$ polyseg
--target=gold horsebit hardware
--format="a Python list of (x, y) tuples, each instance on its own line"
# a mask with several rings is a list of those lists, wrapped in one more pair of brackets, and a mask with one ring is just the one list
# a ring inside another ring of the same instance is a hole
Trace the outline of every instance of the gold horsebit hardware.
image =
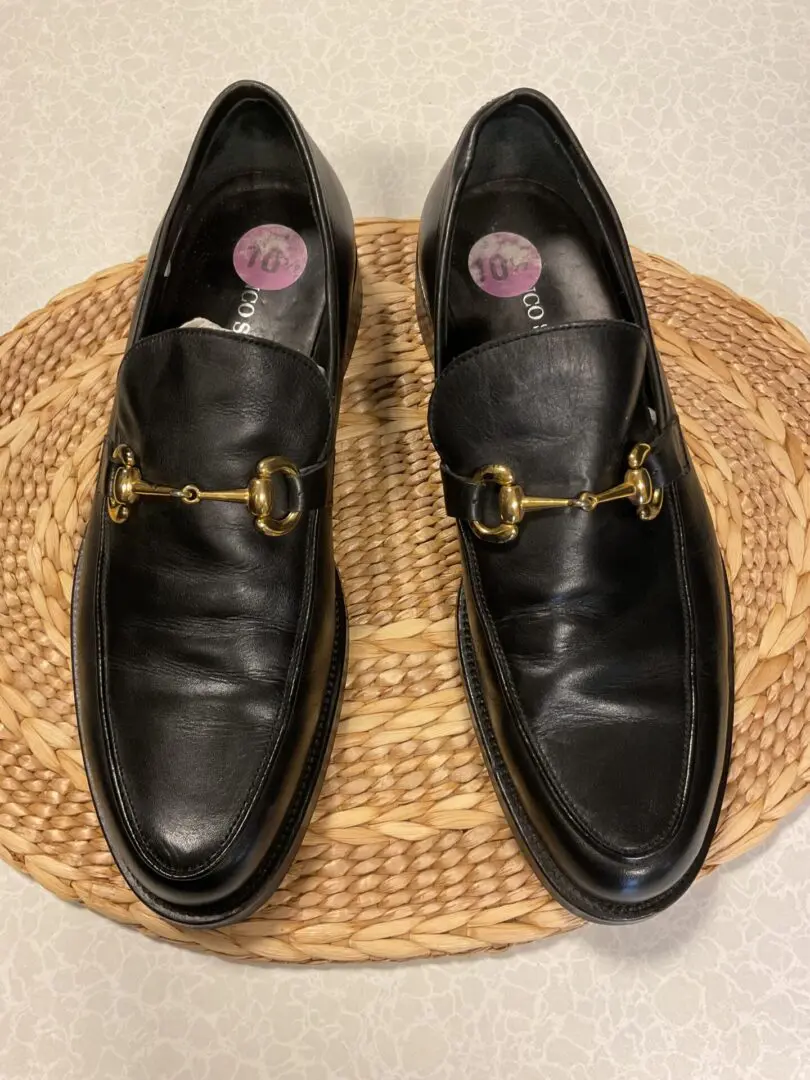
[(638, 517), (644, 521), (650, 521), (657, 517), (663, 506), (663, 491), (654, 486), (650, 473), (643, 465), (652, 449), (649, 444), (639, 443), (633, 447), (628, 457), (628, 467), (622, 483), (601, 492), (582, 491), (578, 496), (557, 498), (526, 495), (517, 483), (511, 469), (503, 465), (492, 465), (479, 469), (472, 479), (481, 484), (492, 483), (499, 487), (499, 502), (500, 524), (491, 527), (476, 519), (471, 520), (471, 526), (478, 537), (495, 542), (507, 542), (517, 538), (519, 525), (526, 513), (551, 509), (574, 508), (589, 512), (606, 503), (628, 499), (636, 506)]
[(265, 536), (278, 537), (289, 533), (296, 527), (301, 516), (301, 509), (289, 511), (281, 518), (273, 518), (273, 479), (277, 474), (286, 477), (296, 486), (300, 486), (300, 472), (293, 463), (282, 457), (268, 457), (259, 461), (254, 475), (245, 489), (206, 491), (193, 484), (187, 484), (180, 488), (144, 481), (133, 450), (125, 445), (120, 445), (113, 451), (112, 460), (117, 466), (110, 478), (107, 497), (107, 511), (113, 522), (122, 523), (128, 519), (131, 508), (142, 498), (172, 498), (190, 506), (205, 501), (240, 503), (245, 504), (255, 520), (255, 525)]

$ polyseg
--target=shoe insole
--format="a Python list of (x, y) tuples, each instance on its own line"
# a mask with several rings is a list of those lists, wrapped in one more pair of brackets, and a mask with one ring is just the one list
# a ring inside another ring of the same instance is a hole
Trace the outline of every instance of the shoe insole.
[(503, 178), (474, 187), (463, 193), (458, 212), (451, 261), (449, 292), (449, 313), (456, 354), (505, 336), (575, 321), (622, 318), (618, 288), (599, 256), (597, 247), (574, 212), (560, 196), (535, 181)]
[(199, 317), (228, 330), (265, 338), (311, 355), (325, 312), (326, 290), (323, 245), (307, 195), (286, 185), (275, 184), (260, 177), (248, 177), (218, 189), (192, 209), (176, 241), (169, 260), (159, 318), (163, 328), (176, 327)]

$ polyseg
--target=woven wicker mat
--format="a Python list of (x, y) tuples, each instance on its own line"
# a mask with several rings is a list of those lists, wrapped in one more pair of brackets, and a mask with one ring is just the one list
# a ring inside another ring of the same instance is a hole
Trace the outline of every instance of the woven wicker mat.
[[(468, 952), (538, 939), (579, 925), (548, 896), (527, 867), (501, 815), (473, 735), (458, 673), (452, 616), (460, 567), (453, 528), (442, 512), (437, 464), (425, 430), (431, 371), (418, 334), (412, 301), (415, 223), (375, 220), (357, 226), (366, 297), (363, 324), (342, 397), (336, 488), (336, 546), (351, 618), (350, 672), (334, 754), (312, 825), (285, 882), (269, 904), (248, 922), (217, 931), (178, 930), (135, 901), (111, 861), (90, 801), (76, 736), (69, 666), (69, 601), (73, 564), (84, 526), (118, 362), (144, 261), (112, 268), (66, 291), (0, 340), (0, 524), (3, 582), (0, 604), (0, 856), (53, 892), (157, 936), (233, 957), (287, 961), (393, 959)], [(810, 345), (796, 329), (723, 287), (653, 255), (634, 253), (658, 341), (702, 482), (709, 496), (733, 588), (737, 658), (735, 736), (728, 792), (706, 871), (756, 845), (810, 791), (810, 722), (807, 687), (810, 602)]]

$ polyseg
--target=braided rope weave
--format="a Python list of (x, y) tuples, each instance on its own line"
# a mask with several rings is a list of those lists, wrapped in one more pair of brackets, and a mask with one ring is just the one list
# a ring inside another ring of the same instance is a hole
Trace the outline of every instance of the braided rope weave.
[[(143, 260), (109, 269), (63, 293), (0, 340), (0, 530), (2, 549), (0, 696), (0, 856), (52, 891), (148, 933), (227, 956), (281, 961), (394, 959), (471, 952), (549, 936), (580, 923), (551, 900), (527, 867), (502, 817), (471, 729), (457, 666), (452, 615), (460, 567), (453, 527), (442, 511), (437, 463), (426, 434), (426, 406), (433, 378), (415, 323), (413, 300), (414, 222), (371, 220), (357, 226), (366, 297), (363, 323), (342, 398), (335, 497), (337, 554), (351, 619), (350, 672), (335, 749), (320, 802), (297, 859), (273, 900), (250, 921), (213, 932), (171, 927), (135, 900), (113, 865), (93, 812), (77, 740), (70, 679), (69, 602), (73, 567), (89, 506), (100, 446)], [(634, 253), (660, 348), (726, 558), (733, 594), (737, 653), (735, 735), (727, 796), (704, 873), (756, 845), (810, 791), (810, 722), (807, 685), (810, 606), (810, 345), (795, 328), (721, 286), (658, 257)]]

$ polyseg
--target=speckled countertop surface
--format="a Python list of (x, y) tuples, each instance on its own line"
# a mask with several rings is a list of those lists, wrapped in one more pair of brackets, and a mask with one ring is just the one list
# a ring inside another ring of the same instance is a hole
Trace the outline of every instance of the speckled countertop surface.
[[(722, 280), (810, 331), (810, 75), (810, 5), (804, 0), (559, 0), (554, 5), (525, 0), (375, 0), (165, 4), (156, 0), (0, 0), (0, 292), (3, 330), (66, 285), (145, 250), (178, 176), (192, 135), (211, 98), (235, 77), (259, 77), (285, 92), (342, 177), (357, 215), (417, 215), (428, 184), (468, 116), (483, 100), (516, 84), (534, 84), (555, 98), (571, 119), (617, 202), (632, 242)], [(53, 898), (38, 886), (0, 865), (0, 1080), (252, 1080), (256, 1078), (483, 1080), (808, 1080), (810, 1067), (810, 810), (786, 822), (770, 843), (696, 886), (678, 906), (649, 923), (620, 930), (591, 927), (558, 940), (487, 957), (371, 967), (242, 967), (157, 944)]]

